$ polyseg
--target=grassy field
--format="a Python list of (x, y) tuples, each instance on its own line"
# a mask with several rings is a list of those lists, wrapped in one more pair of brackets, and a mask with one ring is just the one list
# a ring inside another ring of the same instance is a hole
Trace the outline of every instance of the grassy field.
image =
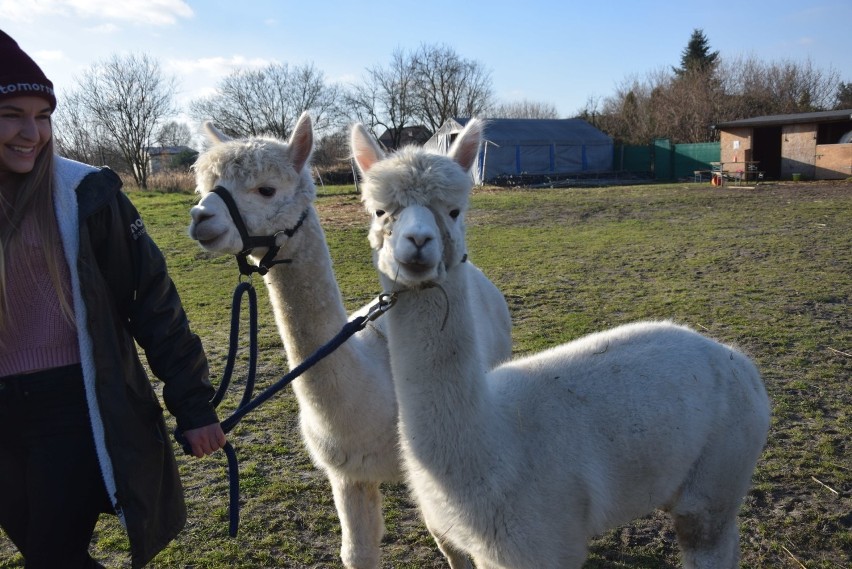
[[(741, 514), (742, 568), (852, 569), (852, 315), (852, 183), (767, 183), (755, 189), (719, 188), (695, 184), (537, 190), (477, 189), (468, 219), (469, 255), (506, 295), (513, 317), (516, 354), (533, 352), (608, 327), (639, 319), (673, 319), (742, 349), (757, 361), (773, 403), (773, 425)], [(339, 529), (328, 483), (310, 463), (298, 434), (296, 403), (289, 388), (244, 420), (231, 436), (242, 466), (242, 521), (237, 539), (228, 538), (226, 465), (222, 454), (202, 460), (179, 458), (189, 503), (189, 523), (183, 534), (149, 566), (159, 568), (267, 567), (338, 567)], [(231, 295), (238, 275), (234, 258), (211, 258), (185, 235), (194, 195), (132, 192), (131, 196), (164, 252), (193, 325), (208, 349), (215, 383), (225, 364)], [(351, 187), (326, 187), (317, 201), (346, 305), (353, 310), (380, 293), (366, 241), (366, 217)], [(587, 568), (670, 568), (680, 566), (673, 530), (666, 516), (656, 513), (594, 539)], [(383, 568), (445, 568), (402, 485), (385, 487), (386, 536), (383, 547)], [(279, 379), (288, 370), (262, 282), (256, 280), (260, 307), (260, 387)], [(109, 566), (128, 567), (127, 543), (114, 518), (104, 516), (98, 526), (94, 554)], [(24, 566), (6, 538), (0, 536), (0, 568)], [(221, 407), (226, 416), (240, 396), (235, 391)]]

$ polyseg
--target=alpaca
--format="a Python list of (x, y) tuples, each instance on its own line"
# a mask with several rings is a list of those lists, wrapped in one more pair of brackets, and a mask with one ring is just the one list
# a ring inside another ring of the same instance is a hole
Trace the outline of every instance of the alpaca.
[[(341, 329), (348, 319), (332, 268), (328, 247), (314, 205), (316, 191), (308, 166), (314, 137), (310, 117), (304, 113), (287, 143), (268, 138), (229, 139), (209, 124), (204, 127), (214, 146), (200, 155), (195, 166), (200, 203), (191, 209), (190, 236), (208, 251), (235, 254), (242, 250), (241, 240), (222, 198), (210, 192), (216, 185), (230, 190), (250, 235), (270, 235), (300, 226), (290, 237), (278, 233), (279, 258), (291, 259), (291, 263), (274, 265), (264, 277), (277, 324), (291, 367), (305, 359)], [(342, 530), (341, 557), (346, 568), (378, 568), (383, 527), (380, 483), (403, 480), (398, 449), (397, 412), (383, 322), (378, 319), (292, 383), (299, 407), (301, 433), (313, 461), (329, 478)], [(511, 321), (504, 297), (481, 272), (477, 275), (482, 294), (477, 307), (484, 315), (478, 325), (483, 331), (482, 360), (492, 367), (511, 356)], [(453, 569), (469, 567), (467, 558), (442, 544), (439, 536), (434, 536)], [(266, 251), (251, 253), (258, 260)]]
[(386, 291), (396, 293), (396, 304), (386, 313), (391, 363), (398, 403), (402, 453), (408, 484), (430, 530), (471, 555), (478, 569), (517, 568), (579, 568), (588, 555), (588, 539), (659, 507), (672, 515), (685, 567), (697, 569), (734, 569), (739, 555), (737, 513), (767, 435), (770, 406), (762, 381), (752, 362), (736, 350), (669, 322), (640, 322), (601, 332), (485, 371), (475, 349), (477, 309), (469, 303), (471, 270), (466, 265), (464, 217), (472, 184), (468, 172), (480, 147), (482, 123), (473, 119), (445, 155), (411, 148), (386, 156), (360, 125), (354, 125), (349, 143), (362, 177), (362, 200), (372, 219), (370, 234), (374, 262)]

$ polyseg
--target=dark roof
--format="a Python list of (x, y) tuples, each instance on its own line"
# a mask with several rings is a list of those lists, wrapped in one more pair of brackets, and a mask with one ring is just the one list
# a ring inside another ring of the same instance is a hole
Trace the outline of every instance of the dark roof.
[[(522, 142), (528, 144), (612, 144), (612, 139), (604, 133), (583, 119), (485, 119), (485, 126), (483, 136), (485, 140), (498, 144), (517, 144)], [(455, 118), (447, 121), (435, 135), (458, 132), (469, 122), (470, 118)]]
[(713, 125), (713, 129), (722, 129), (726, 128), (772, 126), (779, 125), (822, 122), (843, 121), (852, 119), (852, 109), (839, 110), (763, 116), (724, 122)]
[[(400, 145), (413, 144), (421, 145), (429, 139), (432, 134), (430, 130), (424, 126), (420, 125), (405, 127), (400, 131)], [(394, 135), (398, 129), (388, 129), (379, 137), (379, 141), (387, 147), (392, 143)]]

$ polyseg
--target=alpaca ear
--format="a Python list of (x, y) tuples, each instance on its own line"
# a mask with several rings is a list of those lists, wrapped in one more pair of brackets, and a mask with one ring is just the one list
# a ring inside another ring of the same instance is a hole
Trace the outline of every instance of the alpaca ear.
[(350, 140), (350, 145), (353, 157), (362, 175), (367, 173), (374, 164), (384, 158), (384, 154), (362, 124), (358, 123), (353, 125)]
[(202, 125), (202, 129), (209, 140), (214, 143), (220, 143), (225, 142), (231, 140), (231, 138), (224, 134), (222, 131), (215, 127), (212, 121), (204, 121)]
[(300, 172), (310, 157), (313, 147), (313, 137), (312, 122), (309, 114), (305, 111), (300, 117), (289, 140), (290, 157), (297, 172)]
[(465, 128), (459, 135), (449, 150), (448, 155), (460, 165), (465, 172), (469, 171), (475, 162), (480, 148), (482, 138), (483, 122), (474, 118), (470, 120)]

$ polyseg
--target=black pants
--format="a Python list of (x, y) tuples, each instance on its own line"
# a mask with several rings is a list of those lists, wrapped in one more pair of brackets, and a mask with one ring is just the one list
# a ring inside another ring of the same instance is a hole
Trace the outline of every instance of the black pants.
[(95, 450), (80, 365), (73, 365), (25, 375), (0, 378), (0, 524), (24, 557), (27, 569), (101, 567), (89, 557), (88, 549), (99, 514), (110, 509)]

